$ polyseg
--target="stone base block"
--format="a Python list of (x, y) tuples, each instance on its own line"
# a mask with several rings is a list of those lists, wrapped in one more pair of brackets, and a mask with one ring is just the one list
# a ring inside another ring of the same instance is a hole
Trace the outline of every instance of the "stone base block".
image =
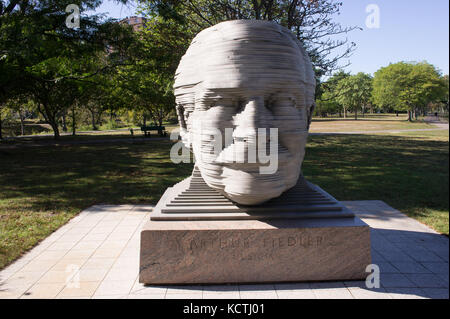
[(139, 282), (149, 284), (195, 284), (285, 282), (303, 281), (358, 280), (363, 279), (368, 275), (365, 271), (367, 265), (371, 263), (369, 226), (356, 217), (329, 219), (259, 220), (197, 221), (148, 221), (141, 233), (140, 270)]

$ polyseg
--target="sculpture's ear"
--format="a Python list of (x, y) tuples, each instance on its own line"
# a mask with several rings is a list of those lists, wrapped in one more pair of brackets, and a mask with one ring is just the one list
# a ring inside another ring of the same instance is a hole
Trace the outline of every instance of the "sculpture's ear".
[(187, 123), (190, 112), (186, 110), (184, 106), (181, 104), (176, 104), (176, 109), (180, 127), (180, 131), (179, 132), (181, 140), (183, 143), (185, 147), (189, 148), (191, 147), (191, 143), (190, 136), (188, 129), (188, 125)]
[(176, 110), (180, 127), (180, 129), (183, 129), (187, 130), (187, 126), (186, 121), (184, 114), (184, 109), (183, 105), (179, 104), (176, 104)]
[(314, 101), (313, 103), (307, 110), (308, 120), (307, 127), (308, 131), (312, 120), (313, 113), (316, 105)]

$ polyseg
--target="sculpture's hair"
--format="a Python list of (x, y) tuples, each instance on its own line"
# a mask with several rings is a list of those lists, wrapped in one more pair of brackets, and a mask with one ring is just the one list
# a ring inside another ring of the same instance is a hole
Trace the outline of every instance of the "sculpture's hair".
[[(260, 20), (234, 20), (217, 24), (200, 32), (193, 40), (188, 50), (181, 60), (175, 75), (174, 89), (180, 113), (193, 111), (195, 100), (195, 94), (200, 90), (234, 89), (240, 88), (239, 92), (233, 93), (245, 95), (246, 89), (253, 90), (262, 87), (268, 88), (272, 87), (277, 88), (296, 89), (297, 95), (297, 107), (309, 108), (314, 104), (315, 78), (310, 59), (303, 47), (290, 30), (273, 22)], [(182, 114), (179, 113), (181, 125), (184, 120)]]

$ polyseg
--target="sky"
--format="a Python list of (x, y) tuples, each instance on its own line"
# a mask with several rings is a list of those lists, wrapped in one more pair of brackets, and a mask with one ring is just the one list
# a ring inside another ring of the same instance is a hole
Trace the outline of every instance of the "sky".
[[(334, 20), (344, 26), (360, 26), (363, 30), (355, 30), (345, 35), (349, 41), (357, 43), (356, 49), (349, 59), (350, 65), (344, 69), (353, 74), (360, 72), (372, 74), (380, 68), (389, 64), (401, 61), (426, 61), (434, 65), (444, 74), (449, 74), (449, 0), (443, 0), (344, 0), (340, 13)], [(113, 0), (104, 0), (103, 4), (95, 12), (102, 13), (108, 12), (108, 17), (121, 18), (135, 15), (135, 6), (116, 5)], [(378, 10), (379, 26), (374, 18)], [(376, 5), (375, 10), (368, 5)], [(370, 24), (365, 24), (368, 18)], [(341, 64), (346, 64), (346, 59)]]

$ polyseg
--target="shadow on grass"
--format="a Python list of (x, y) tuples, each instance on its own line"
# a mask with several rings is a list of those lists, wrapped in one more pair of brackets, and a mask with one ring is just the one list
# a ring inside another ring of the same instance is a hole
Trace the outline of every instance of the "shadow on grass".
[[(310, 136), (303, 165), (303, 173), (307, 179), (323, 188), (339, 200), (382, 200), (403, 212), (424, 222), (427, 219), (435, 219), (433, 227), (438, 231), (448, 234), (448, 211), (449, 207), (448, 186), (448, 174), (449, 156), (448, 141), (424, 140), (419, 138), (392, 136), (349, 135)], [(442, 211), (442, 216), (431, 215), (433, 210)]]
[[(25, 207), (31, 210), (50, 210), (57, 211), (63, 208), (83, 209), (91, 205), (100, 203), (119, 204), (147, 203), (156, 204), (165, 189), (189, 175), (193, 164), (175, 164), (170, 161), (169, 154), (172, 142), (155, 140), (150, 142), (138, 143), (91, 145), (67, 145), (63, 147), (16, 148), (9, 150), (0, 150), (0, 184), (2, 189), (0, 200), (33, 199)], [(409, 137), (357, 135), (317, 135), (309, 137), (303, 169), (304, 176), (320, 186), (340, 200), (359, 200), (380, 199), (400, 210), (408, 210), (410, 214), (426, 217), (424, 208), (448, 211), (448, 141), (423, 140)]]
[(5, 151), (0, 154), (2, 165), (0, 169), (0, 182), (2, 186), (0, 200), (20, 198), (33, 198), (31, 205), (26, 205), (29, 210), (43, 210), (69, 208), (83, 209), (91, 205), (99, 203), (119, 204), (148, 203), (155, 204), (166, 188), (177, 182), (190, 174), (193, 164), (175, 164), (170, 161), (169, 153), (172, 143), (164, 141), (155, 141), (151, 143), (108, 145), (92, 145), (56, 147), (23, 148)]
[(145, 138), (143, 134), (137, 134), (133, 136), (126, 130), (121, 130), (119, 131), (113, 131), (109, 134), (105, 133), (85, 134), (78, 134), (74, 136), (70, 135), (63, 135), (57, 140), (54, 139), (53, 135), (43, 136), (44, 135), (27, 136), (12, 138), (6, 138), (0, 141), (0, 150), (13, 149), (24, 147), (36, 147), (59, 146), (64, 146), (90, 144), (121, 143), (133, 143), (152, 142), (160, 140), (169, 140), (169, 137), (161, 137), (153, 135)]

